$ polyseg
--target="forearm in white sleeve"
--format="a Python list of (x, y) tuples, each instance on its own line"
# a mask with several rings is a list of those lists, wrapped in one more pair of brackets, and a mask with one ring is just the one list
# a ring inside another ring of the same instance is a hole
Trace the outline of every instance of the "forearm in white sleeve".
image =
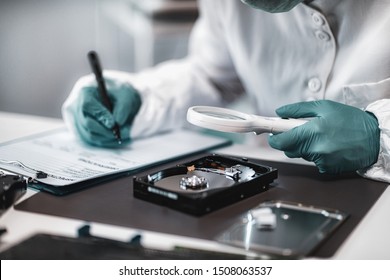
[(229, 101), (243, 93), (242, 85), (238, 78), (225, 42), (222, 27), (219, 21), (223, 18), (222, 1), (207, 1), (199, 0), (200, 16), (193, 29), (190, 40), (189, 54), (187, 58), (181, 60), (169, 61), (131, 76), (128, 81), (141, 93), (142, 104), (139, 112), (134, 120), (131, 132), (131, 137), (145, 136), (183, 126), (186, 122), (185, 118), (188, 107), (196, 105), (222, 105), (225, 101)]
[(183, 60), (171, 61), (145, 71), (139, 73), (130, 77), (130, 82), (141, 95), (142, 103), (140, 110), (134, 120), (131, 131), (131, 138), (148, 136), (157, 133), (181, 127), (186, 123), (185, 117), (188, 108), (193, 105), (220, 105), (222, 101), (221, 97), (216, 90), (212, 87), (207, 79), (202, 72), (196, 71), (190, 57)]
[(373, 113), (376, 117), (378, 121), (380, 130), (380, 149), (378, 158), (377, 162), (366, 170), (360, 170), (359, 174), (365, 177), (375, 180), (382, 181), (390, 183), (390, 99), (383, 99), (372, 103), (367, 106), (366, 111)]
[[(130, 133), (131, 138), (142, 137), (181, 127), (186, 123), (186, 112), (189, 107), (195, 105), (222, 105), (226, 101), (230, 101), (243, 92), (243, 88), (237, 76), (227, 48), (221, 23), (224, 13), (223, 8), (225, 3), (221, 0), (206, 1), (199, 0), (200, 10), (200, 16), (195, 25), (191, 34), (189, 54), (186, 58), (179, 60), (172, 60), (138, 73), (130, 73), (108, 70), (104, 71), (103, 75), (120, 83), (129, 83), (138, 91), (141, 97), (141, 107), (133, 121)], [(92, 75), (88, 75), (79, 79), (65, 103), (62, 109), (65, 121), (72, 129), (76, 121), (71, 107), (77, 100), (80, 89), (86, 86), (97, 85)]]

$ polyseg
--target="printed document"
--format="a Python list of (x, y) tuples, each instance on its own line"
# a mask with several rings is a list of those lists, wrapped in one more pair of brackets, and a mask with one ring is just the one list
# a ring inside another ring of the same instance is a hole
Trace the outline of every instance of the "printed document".
[(13, 141), (0, 145), (0, 169), (2, 169), (33, 178), (40, 182), (55, 186), (62, 186), (76, 183), (99, 177), (122, 172), (134, 170), (161, 162), (226, 144), (228, 141), (222, 138), (213, 137), (187, 130), (182, 130), (133, 141), (130, 145), (115, 149), (109, 149), (90, 146), (81, 142), (65, 129), (61, 129)]

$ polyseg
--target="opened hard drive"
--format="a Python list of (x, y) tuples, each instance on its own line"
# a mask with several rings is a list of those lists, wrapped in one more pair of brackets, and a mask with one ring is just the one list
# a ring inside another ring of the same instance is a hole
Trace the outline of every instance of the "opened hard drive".
[(277, 170), (271, 167), (251, 162), (248, 160), (212, 154), (201, 158), (173, 166), (144, 176), (134, 176), (134, 197), (165, 206), (190, 214), (200, 216), (229, 205), (259, 193), (266, 191), (270, 183), (277, 178)]

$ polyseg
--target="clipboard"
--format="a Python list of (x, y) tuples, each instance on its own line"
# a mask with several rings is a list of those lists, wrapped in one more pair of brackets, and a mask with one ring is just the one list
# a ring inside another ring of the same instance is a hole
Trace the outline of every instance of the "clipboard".
[(65, 128), (61, 128), (0, 144), (0, 168), (29, 178), (29, 187), (57, 195), (62, 195), (107, 182), (119, 177), (128, 176), (145, 168), (173, 160), (230, 144), (231, 142), (224, 138), (211, 136), (188, 130), (178, 130), (146, 138), (134, 140), (131, 144), (118, 149), (109, 149), (90, 146), (78, 139)]

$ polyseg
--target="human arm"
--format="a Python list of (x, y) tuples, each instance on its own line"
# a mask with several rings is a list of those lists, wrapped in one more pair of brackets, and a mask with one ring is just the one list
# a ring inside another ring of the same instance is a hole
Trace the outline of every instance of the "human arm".
[(332, 101), (326, 100), (306, 102), (297, 103), (284, 106), (276, 110), (277, 114), (281, 117), (286, 118), (312, 118), (309, 122), (286, 132), (269, 136), (269, 144), (274, 148), (284, 151), (287, 156), (294, 158), (299, 157), (315, 163), (320, 172), (336, 174), (360, 170), (369, 167), (377, 162), (380, 144), (380, 130), (377, 118), (372, 113), (357, 108)]
[[(200, 1), (200, 16), (194, 27), (191, 37), (189, 55), (184, 59), (165, 62), (149, 69), (144, 70), (138, 73), (128, 73), (116, 71), (104, 71), (104, 77), (113, 80), (117, 83), (131, 86), (140, 96), (141, 104), (131, 123), (131, 129), (127, 132), (129, 135), (128, 139), (150, 135), (180, 127), (185, 124), (185, 117), (188, 107), (195, 105), (221, 105), (241, 94), (243, 89), (230, 58), (229, 52), (224, 41), (224, 32), (219, 21), (224, 12), (220, 10), (222, 1)], [(76, 84), (63, 108), (64, 119), (74, 131), (76, 122), (82, 121), (86, 115), (91, 115), (85, 105), (84, 114), (80, 109), (77, 116), (74, 111), (68, 109), (76, 102), (84, 102), (79, 96), (80, 90), (86, 87), (94, 86), (93, 81), (87, 76), (80, 79)]]
[(372, 165), (370, 167), (359, 170), (358, 171), (359, 174), (370, 179), (382, 181), (390, 183), (390, 122), (390, 99), (383, 99), (377, 101), (370, 104), (366, 107), (366, 111), (373, 113), (376, 117), (378, 121), (380, 130), (380, 145), (378, 158), (376, 162)]
[[(112, 103), (112, 112), (104, 105), (95, 80), (91, 74), (78, 80), (64, 104), (62, 110), (64, 120), (68, 127), (85, 142), (92, 145), (112, 148), (122, 146), (130, 142), (130, 131), (134, 117), (137, 113), (141, 105), (140, 94), (128, 83), (119, 79), (106, 77), (105, 81), (108, 97)], [(121, 137), (121, 142), (118, 142), (117, 137), (111, 132), (116, 124), (118, 126)]]

